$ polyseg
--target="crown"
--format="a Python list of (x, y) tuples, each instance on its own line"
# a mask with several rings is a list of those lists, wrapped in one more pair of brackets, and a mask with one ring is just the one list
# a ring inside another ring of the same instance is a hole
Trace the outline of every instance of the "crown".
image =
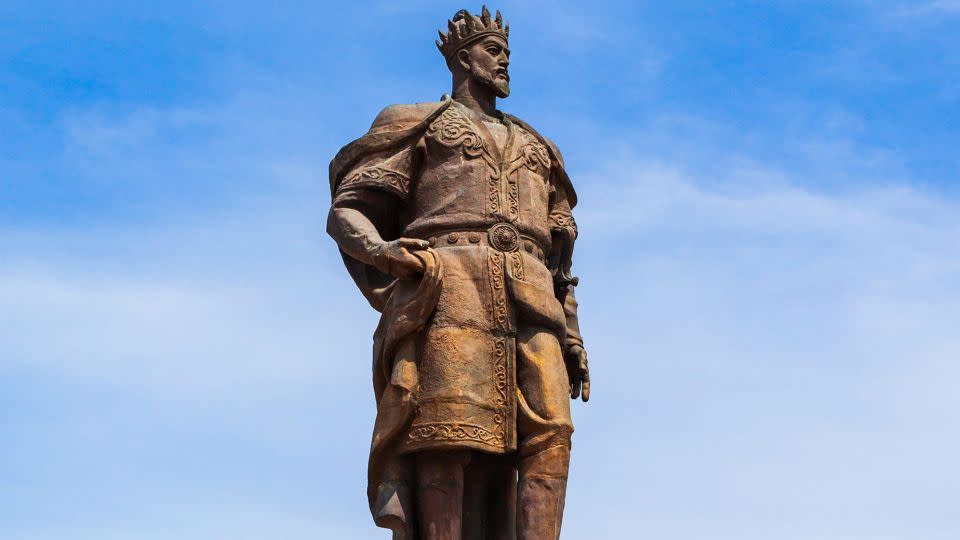
[(492, 17), (484, 4), (480, 16), (471, 15), (466, 9), (460, 9), (448, 23), (448, 31), (446, 35), (441, 31), (437, 31), (441, 39), (435, 42), (441, 54), (448, 60), (460, 49), (490, 35), (496, 35), (507, 41), (509, 34), (509, 26), (505, 24), (499, 11)]

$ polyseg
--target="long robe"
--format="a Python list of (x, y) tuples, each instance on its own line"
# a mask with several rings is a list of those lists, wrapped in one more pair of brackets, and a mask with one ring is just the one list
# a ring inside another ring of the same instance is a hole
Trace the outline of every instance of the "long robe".
[[(498, 324), (497, 306), (493, 306), (494, 333), (489, 340), (484, 329), (474, 332), (478, 347), (491, 348), (498, 360), (491, 374), (488, 395), (497, 403), (496, 409), (444, 404), (434, 416), (455, 415), (483, 418), (473, 423), (431, 423), (421, 419), (430, 416), (417, 401), (423, 361), (425, 328), (439, 340), (461, 340), (466, 334), (445, 337), (435, 319), (450, 314), (452, 325), (474, 326), (469, 309), (450, 299), (444, 300), (444, 267), (452, 265), (451, 280), (487, 267), (495, 281), (490, 290), (500, 288), (506, 303), (517, 304), (524, 318), (550, 329), (564, 345), (580, 342), (569, 267), (575, 230), (569, 211), (576, 203), (576, 197), (556, 147), (519, 119), (508, 117), (528, 139), (529, 151), (516, 159), (530, 161), (531, 170), (542, 160), (547, 174), (563, 194), (564, 207), (550, 216), (544, 230), (526, 237), (527, 255), (520, 249), (505, 255), (488, 249), (495, 262), (468, 262), (467, 250), (434, 249), (418, 252), (426, 271), (418, 281), (397, 280), (343, 253), (345, 265), (365, 297), (383, 315), (374, 336), (373, 385), (378, 407), (368, 467), (368, 499), (376, 524), (394, 530), (394, 540), (417, 540), (412, 500), (411, 464), (408, 451), (452, 442), (491, 453), (503, 453), (516, 449), (515, 367), (512, 361), (516, 314), (504, 308)], [(436, 140), (462, 150), (467, 160), (499, 153), (472, 128), (459, 124), (464, 116), (448, 97), (440, 102), (390, 107), (380, 114), (367, 134), (342, 149), (330, 164), (331, 192), (334, 196), (343, 185), (353, 183), (374, 183), (380, 188), (405, 197), (416, 174), (410, 151), (431, 129), (443, 131)], [(399, 215), (369, 216), (386, 241), (416, 228), (416, 216), (407, 216), (404, 224)], [(452, 245), (460, 241), (459, 235), (450, 234), (438, 239)], [(479, 243), (472, 235), (462, 243)], [(497, 266), (505, 270), (497, 277)], [(436, 377), (436, 368), (427, 375)]]

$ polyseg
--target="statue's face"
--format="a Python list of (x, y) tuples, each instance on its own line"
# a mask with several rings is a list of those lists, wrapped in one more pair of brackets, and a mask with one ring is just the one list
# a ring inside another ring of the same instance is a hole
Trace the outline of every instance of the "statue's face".
[(459, 54), (461, 62), (475, 80), (494, 91), (499, 98), (506, 98), (510, 94), (508, 69), (510, 52), (505, 41), (501, 38), (496, 36), (490, 36), (462, 50)]

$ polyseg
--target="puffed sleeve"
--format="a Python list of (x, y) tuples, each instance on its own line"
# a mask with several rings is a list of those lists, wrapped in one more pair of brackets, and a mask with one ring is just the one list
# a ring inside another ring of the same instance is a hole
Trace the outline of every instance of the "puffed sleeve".
[(563, 306), (565, 315), (567, 332), (564, 348), (576, 345), (583, 346), (583, 340), (580, 331), (577, 311), (578, 305), (573, 291), (580, 280), (571, 274), (573, 249), (578, 233), (576, 222), (573, 218), (569, 195), (563, 183), (554, 182), (551, 189), (551, 202), (549, 218), (551, 228), (552, 246), (549, 264), (554, 280), (556, 296)]
[(554, 276), (554, 280), (558, 287), (569, 284), (576, 285), (576, 279), (571, 274), (572, 257), (574, 246), (578, 233), (576, 222), (572, 214), (572, 210), (566, 188), (563, 184), (552, 183), (551, 190), (549, 219), (552, 243), (551, 254), (548, 264)]
[(364, 158), (351, 168), (344, 177), (337, 190), (338, 197), (345, 192), (370, 189), (385, 192), (395, 196), (402, 201), (406, 200), (409, 195), (413, 173), (416, 150), (414, 146), (406, 146), (402, 148), (373, 154)]

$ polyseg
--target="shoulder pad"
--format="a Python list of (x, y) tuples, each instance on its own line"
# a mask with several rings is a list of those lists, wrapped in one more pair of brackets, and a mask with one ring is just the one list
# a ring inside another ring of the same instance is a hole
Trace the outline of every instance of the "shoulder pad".
[(393, 128), (401, 128), (418, 123), (435, 111), (445, 102), (439, 101), (436, 102), (427, 102), (411, 104), (400, 104), (390, 105), (381, 111), (371, 125), (370, 131), (376, 131), (385, 130)]

